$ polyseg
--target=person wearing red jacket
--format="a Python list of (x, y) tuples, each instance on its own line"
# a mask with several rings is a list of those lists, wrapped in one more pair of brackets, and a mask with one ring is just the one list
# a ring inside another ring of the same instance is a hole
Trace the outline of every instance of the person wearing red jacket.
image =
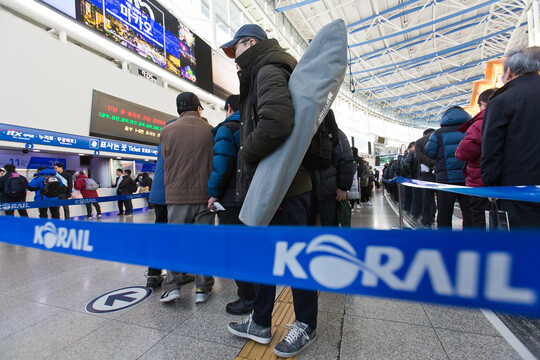
[[(74, 186), (75, 189), (80, 191), (84, 199), (85, 198), (95, 198), (99, 197), (99, 196), (96, 190), (86, 190), (87, 184), (87, 180), (88, 178), (84, 172), (80, 172), (77, 176)], [(92, 220), (92, 209), (91, 204), (86, 204), (87, 213), (86, 220)], [(92, 203), (96, 209), (97, 213), (97, 219), (101, 219), (101, 209), (99, 203)]]
[[(461, 126), (458, 130), (465, 134), (465, 137), (460, 143), (456, 150), (455, 155), (458, 160), (466, 162), (462, 170), (466, 181), (466, 186), (473, 187), (484, 187), (481, 175), (481, 168), (480, 164), (481, 156), (481, 132), (485, 110), (490, 97), (497, 89), (488, 89), (481, 93), (478, 99), (479, 113), (466, 123)], [(471, 196), (470, 204), (473, 227), (486, 229), (485, 216), (485, 211), (491, 209), (491, 203), (487, 198)]]

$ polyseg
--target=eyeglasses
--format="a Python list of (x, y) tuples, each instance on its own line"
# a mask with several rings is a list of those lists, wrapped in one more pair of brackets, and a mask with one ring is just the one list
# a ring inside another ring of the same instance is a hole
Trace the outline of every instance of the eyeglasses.
[(232, 50), (234, 55), (236, 56), (236, 52), (237, 46), (243, 43), (248, 42), (252, 39), (248, 39), (246, 40), (237, 42), (234, 46), (233, 44), (233, 46), (231, 50)]

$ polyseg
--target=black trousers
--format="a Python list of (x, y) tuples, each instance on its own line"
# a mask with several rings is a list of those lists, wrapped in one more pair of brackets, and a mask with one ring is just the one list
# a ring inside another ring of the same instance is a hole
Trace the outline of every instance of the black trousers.
[[(71, 219), (70, 218), (70, 211), (69, 206), (62, 206), (64, 214), (64, 218), (67, 220)], [(68, 199), (68, 195), (66, 194), (59, 194), (58, 198), (59, 200), (63, 200)]]
[[(292, 197), (283, 201), (280, 208), (276, 213), (271, 221), (270, 225), (306, 225), (306, 216), (310, 201), (311, 196), (310, 191), (301, 195)], [(308, 324), (311, 329), (315, 329), (317, 325), (318, 301), (318, 295), (316, 291), (292, 289), (294, 307), (296, 320)], [(254, 304), (253, 319), (258, 325), (266, 327), (271, 327), (271, 317), (275, 299), (276, 287), (272, 285), (255, 284), (255, 291), (256, 295)]]
[(499, 200), (502, 209), (508, 213), (508, 217), (511, 229), (520, 228), (540, 228), (540, 204), (536, 203), (517, 201), (503, 200)]
[(491, 208), (491, 202), (486, 198), (482, 197), (470, 196), (470, 204), (472, 224), (474, 228), (482, 229), (486, 230), (485, 211), (489, 211)]
[[(239, 218), (239, 214), (242, 207), (226, 207), (226, 211), (219, 211), (218, 216), (220, 225), (244, 225)], [(255, 299), (255, 289), (254, 284), (250, 282), (246, 282), (235, 280), (237, 287), (237, 294), (240, 299), (250, 301)]]
[[(17, 209), (18, 213), (20, 217), (28, 217), (28, 214), (26, 209)], [(6, 210), (5, 212), (7, 216), (14, 216), (15, 210)]]
[(463, 218), (463, 227), (472, 227), (472, 221), (469, 196), (465, 195), (442, 191), (437, 191), (437, 207), (438, 211), (437, 220), (437, 224), (438, 228), (452, 228), (452, 219), (455, 201), (458, 199)]
[(43, 208), (39, 208), (39, 217), (42, 218), (48, 218), (48, 214), (47, 210), (48, 208), (51, 214), (51, 218), (55, 219), (59, 219), (60, 217), (59, 207), (53, 207), (45, 208), (47, 207)]
[[(154, 204), (155, 212), (155, 223), (168, 223), (168, 220), (167, 205), (164, 205)], [(149, 266), (148, 271), (148, 276), (157, 276), (161, 275), (162, 270), (160, 269), (150, 268)]]
[(370, 191), (369, 185), (365, 185), (367, 186), (360, 186), (361, 198), (361, 202), (364, 203), (369, 201), (370, 197), (371, 189)]
[(99, 203), (93, 203), (93, 204), (86, 204), (87, 216), (91, 216), (92, 214), (92, 205), (95, 207), (98, 216), (99, 215), (101, 214), (101, 209)]
[(307, 225), (311, 225), (313, 226), (317, 224), (317, 215), (319, 215), (319, 219), (322, 226), (337, 226), (337, 202), (333, 195), (326, 198), (320, 201), (317, 201), (316, 196), (313, 190), (309, 209), (307, 215)]
[[(435, 205), (435, 191), (428, 189), (422, 189), (422, 211), (421, 209), (422, 218), (421, 222), (423, 226), (430, 226), (433, 221), (434, 217), (434, 213), (436, 208)], [(427, 173), (421, 173), (420, 180), (425, 181), (434, 182), (436, 178), (434, 174), (425, 172)]]
[(422, 189), (413, 187), (411, 189), (412, 191), (411, 214), (414, 218), (418, 218), (420, 214), (422, 206)]
[(402, 186), (402, 194), (403, 196), (402, 200), (403, 206), (403, 210), (410, 213), (411, 212), (412, 198), (412, 187), (406, 186)]

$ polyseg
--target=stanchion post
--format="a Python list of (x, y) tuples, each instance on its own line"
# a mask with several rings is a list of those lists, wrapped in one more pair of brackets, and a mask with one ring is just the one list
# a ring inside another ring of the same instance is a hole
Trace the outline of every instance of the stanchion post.
[(398, 192), (398, 196), (399, 214), (399, 219), (400, 229), (403, 229), (403, 218), (402, 199), (402, 184), (398, 183), (398, 189), (397, 187)]

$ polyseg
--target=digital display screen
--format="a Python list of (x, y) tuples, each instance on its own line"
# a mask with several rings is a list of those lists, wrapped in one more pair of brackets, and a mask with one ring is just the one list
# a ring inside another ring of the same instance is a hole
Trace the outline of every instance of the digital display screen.
[(119, 140), (124, 140), (139, 143), (155, 145), (159, 144), (161, 131), (167, 122), (177, 117), (139, 105), (98, 91), (94, 90), (93, 94), (90, 131), (90, 136), (96, 136)]
[[(97, 31), (117, 43), (175, 74), (208, 91), (212, 92), (212, 79), (205, 74), (199, 77), (199, 69), (203, 72), (207, 71), (205, 64), (211, 62), (211, 58), (208, 54), (208, 59), (198, 59), (197, 54), (198, 40), (193, 32), (181, 23), (156, 1), (110, 0), (66, 0), (70, 2), (75, 2), (74, 8), (65, 6), (60, 7), (57, 0), (41, 0), (89, 27)], [(204, 63), (201, 70), (198, 66), (198, 60)], [(199, 45), (204, 47), (205, 43)]]
[(397, 159), (398, 155), (385, 155), (381, 156), (377, 156), (376, 159), (376, 166), (383, 165), (387, 163), (389, 163), (393, 160)]

